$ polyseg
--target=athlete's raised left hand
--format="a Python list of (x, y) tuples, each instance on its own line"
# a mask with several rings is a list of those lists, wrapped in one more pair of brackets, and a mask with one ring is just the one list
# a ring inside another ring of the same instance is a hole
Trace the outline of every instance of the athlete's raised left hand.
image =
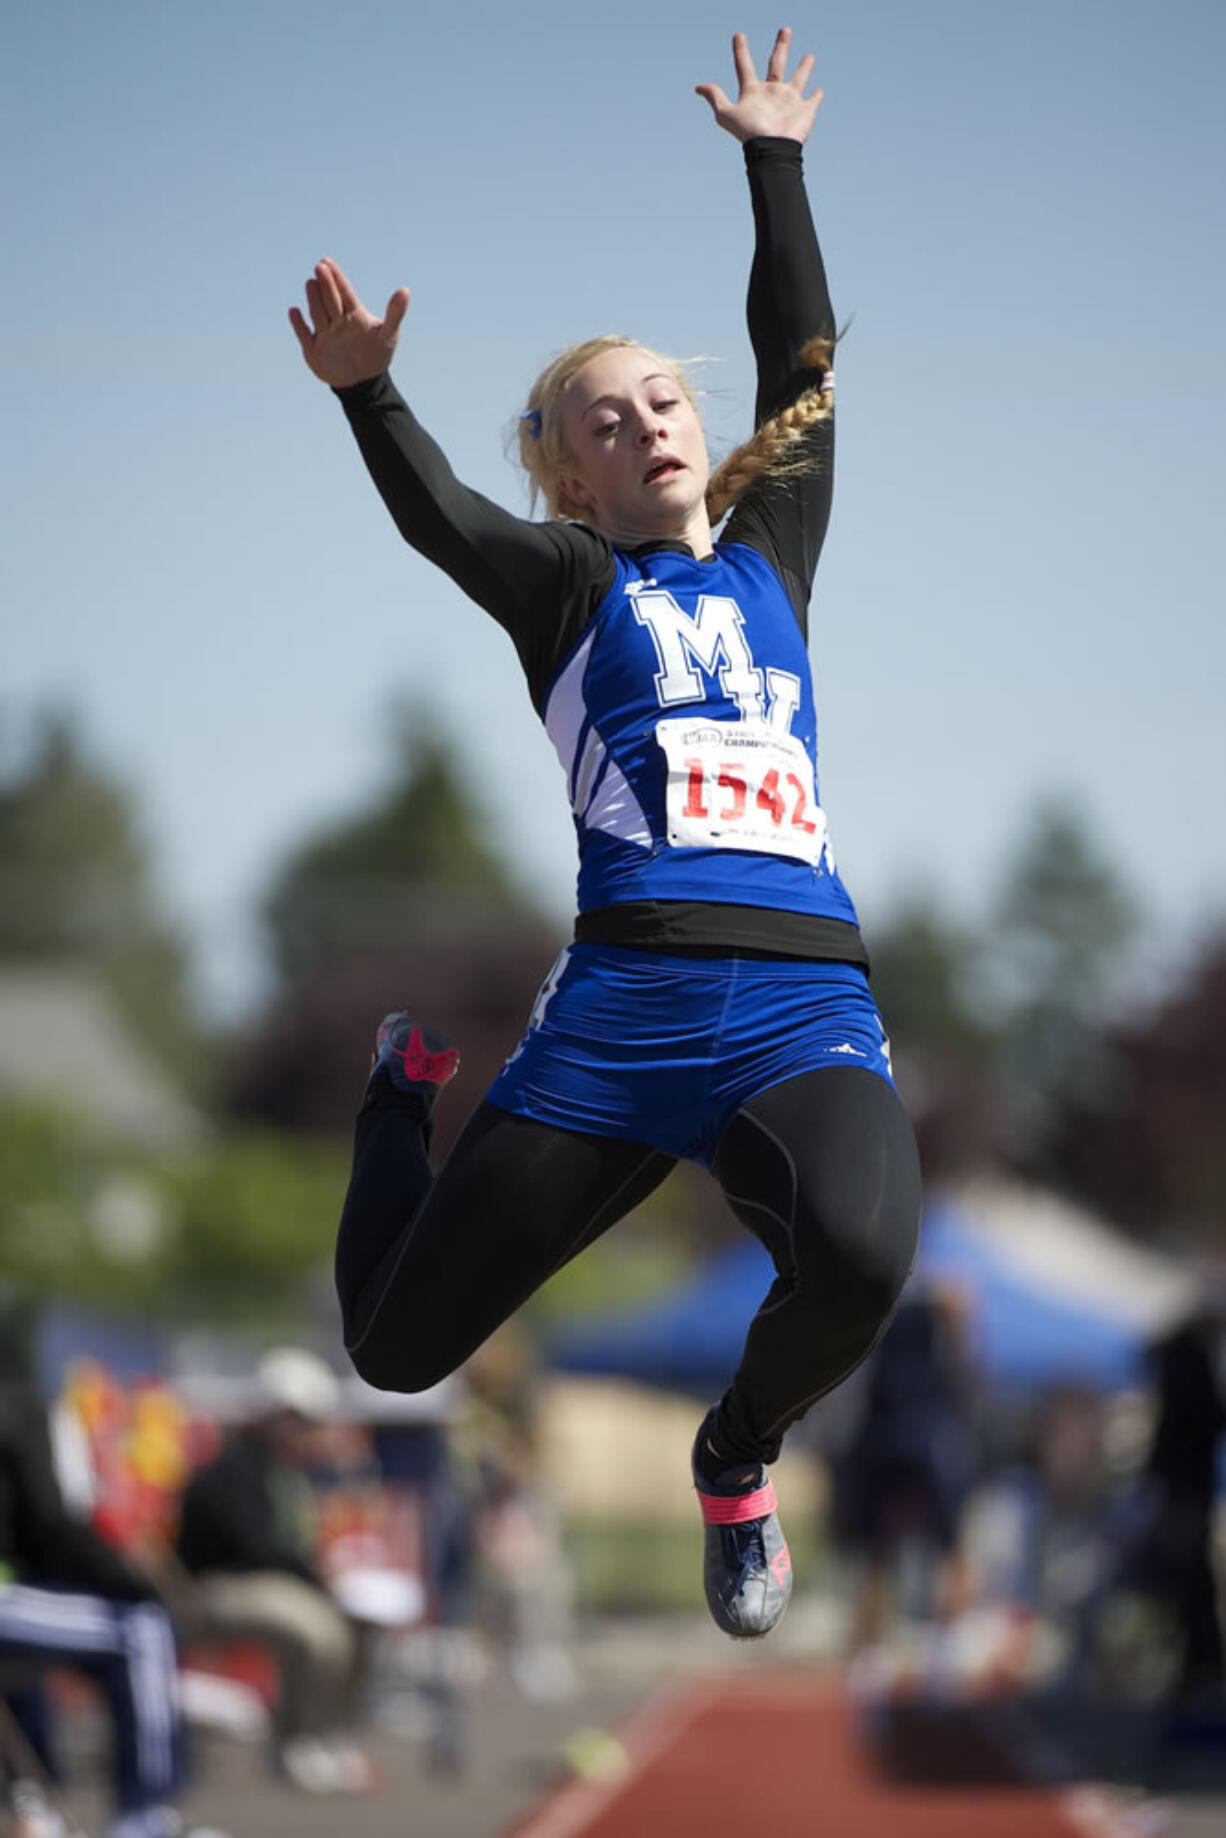
[(319, 262), (305, 285), (311, 328), (297, 307), (289, 308), (289, 317), (307, 365), (323, 382), (338, 388), (374, 378), (388, 369), (410, 298), (408, 288), (398, 289), (391, 297), (382, 320), (377, 318), (364, 306), (347, 276), (336, 262), (327, 257)]
[(718, 124), (740, 141), (759, 136), (792, 139), (804, 144), (824, 96), (820, 88), (807, 98), (804, 93), (816, 65), (813, 54), (804, 54), (790, 79), (786, 75), (791, 42), (791, 28), (784, 27), (778, 31), (764, 78), (758, 78), (745, 34), (737, 32), (732, 41), (734, 64), (739, 86), (738, 98), (732, 102), (719, 85), (708, 83), (698, 85), (695, 91), (709, 102)]

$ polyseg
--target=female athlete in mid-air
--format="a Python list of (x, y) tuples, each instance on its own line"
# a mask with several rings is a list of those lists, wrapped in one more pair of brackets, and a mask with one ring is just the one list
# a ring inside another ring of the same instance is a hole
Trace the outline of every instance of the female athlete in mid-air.
[(792, 1574), (765, 1465), (777, 1457), (784, 1431), (863, 1359), (885, 1326), (915, 1256), (921, 1193), (913, 1136), (894, 1087), (853, 905), (838, 875), (816, 781), (816, 716), (806, 644), (807, 605), (828, 516), (832, 482), (834, 320), (802, 178), (802, 149), (821, 102), (807, 54), (788, 77), (790, 32), (780, 31), (761, 79), (742, 34), (732, 41), (739, 95), (699, 85), (719, 125), (743, 144), (756, 233), (747, 312), (757, 367), (756, 433), (712, 474), (695, 402), (677, 364), (629, 338), (601, 337), (562, 353), (536, 381), (519, 422), (520, 455), (548, 519), (521, 520), (459, 483), (386, 374), (410, 297), (400, 289), (377, 320), (333, 260), (320, 261), (291, 320), (309, 368), (336, 391), (370, 472), (401, 533), (508, 631), (566, 777), (580, 852), (576, 933), (545, 984), (524, 1034), (436, 1177), (427, 1160), (431, 1103), (457, 1063), (453, 1049), (398, 1010), (380, 1026), (338, 1241), (336, 1269), (348, 1351), (359, 1372), (380, 1388), (419, 1391), (454, 1369), (558, 1268), (647, 1196), (681, 1157), (710, 1167), (736, 1214), (768, 1247), (779, 1273), (751, 1324), (739, 1369), (695, 1438), (692, 1471), (706, 1528), (705, 1588), (714, 1619), (734, 1637), (765, 1634), (785, 1610)]

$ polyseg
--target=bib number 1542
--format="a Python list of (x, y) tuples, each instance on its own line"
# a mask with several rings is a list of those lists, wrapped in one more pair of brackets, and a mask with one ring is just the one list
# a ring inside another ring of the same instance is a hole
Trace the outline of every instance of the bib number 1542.
[(757, 724), (698, 722), (691, 719), (662, 721), (655, 731), (668, 763), (667, 811), (669, 843), (681, 847), (719, 847), (782, 854), (818, 865), (826, 839), (824, 814), (817, 803), (812, 763), (799, 740)]

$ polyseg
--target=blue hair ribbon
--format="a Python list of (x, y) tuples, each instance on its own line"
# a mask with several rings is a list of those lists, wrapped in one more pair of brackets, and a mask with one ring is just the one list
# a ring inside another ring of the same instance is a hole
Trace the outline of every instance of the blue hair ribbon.
[(529, 430), (531, 437), (535, 440), (540, 440), (542, 429), (542, 420), (540, 408), (534, 408), (522, 413), (519, 418), (521, 422), (529, 424)]

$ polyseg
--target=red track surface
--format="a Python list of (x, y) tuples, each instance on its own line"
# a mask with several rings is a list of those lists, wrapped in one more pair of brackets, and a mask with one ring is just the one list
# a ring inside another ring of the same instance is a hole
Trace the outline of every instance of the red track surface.
[(1086, 1827), (1074, 1819), (1065, 1796), (1022, 1783), (998, 1750), (970, 1725), (953, 1734), (912, 1726), (908, 1774), (919, 1771), (930, 1784), (906, 1784), (887, 1773), (856, 1711), (831, 1683), (802, 1677), (757, 1675), (681, 1687), (656, 1700), (622, 1734), (629, 1756), (629, 1768), (612, 1784), (577, 1781), (554, 1794), (507, 1838), (740, 1838), (747, 1833), (769, 1838), (1072, 1838)]

